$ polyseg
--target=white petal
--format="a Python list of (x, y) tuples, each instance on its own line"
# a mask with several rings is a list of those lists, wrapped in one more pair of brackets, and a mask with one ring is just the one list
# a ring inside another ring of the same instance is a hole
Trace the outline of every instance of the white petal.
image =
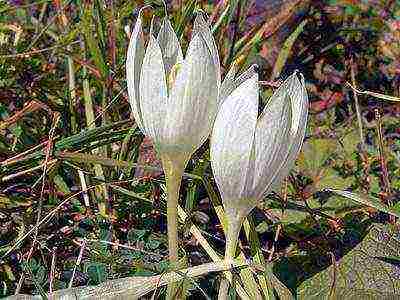
[(223, 102), (229, 95), (234, 89), (234, 81), (236, 76), (237, 68), (235, 64), (232, 64), (221, 85), (220, 92), (219, 101), (221, 105)]
[(142, 29), (142, 24), (140, 12), (138, 17), (134, 28), (132, 32), (128, 48), (126, 64), (126, 71), (129, 100), (133, 113), (136, 122), (144, 134), (145, 130), (143, 125), (141, 109), (140, 104), (140, 94), (139, 90), (140, 74), (145, 51), (144, 48), (144, 39)]
[(163, 124), (165, 117), (167, 102), (167, 92), (165, 72), (163, 62), (161, 49), (153, 35), (150, 35), (149, 42), (143, 62), (140, 80), (139, 91), (140, 89), (140, 102), (142, 111), (143, 123), (147, 134), (152, 138), (157, 148), (162, 139)]
[(249, 68), (238, 77), (235, 80), (235, 88), (245, 81), (254, 76), (254, 74), (257, 74), (256, 67), (257, 69), (257, 65), (251, 65)]
[(253, 65), (247, 69), (244, 73), (237, 77), (236, 76), (237, 69), (235, 64), (233, 64), (230, 69), (223, 82), (221, 86), (219, 101), (221, 105), (228, 95), (242, 83), (256, 74), (256, 65)]
[(289, 77), (286, 81), (289, 97), (290, 97), (292, 113), (292, 124), (290, 134), (290, 141), (287, 153), (282, 159), (282, 163), (279, 167), (279, 171), (275, 176), (272, 183), (272, 187), (275, 188), (279, 187), (283, 179), (288, 175), (294, 164), (303, 142), (305, 134), (308, 115), (308, 98), (303, 76), (300, 74), (301, 78), (302, 78), (300, 82), (296, 73)]
[(271, 182), (281, 163), (281, 156), (283, 152), (287, 153), (287, 150), (291, 125), (291, 111), (288, 92), (284, 85), (274, 93), (264, 110), (258, 121), (255, 136), (255, 168), (254, 181), (252, 185), (254, 196), (258, 199), (262, 198), (264, 192), (269, 189)]
[(247, 197), (244, 193), (246, 179), (246, 175), (248, 171), (257, 119), (258, 107), (258, 76), (255, 75), (243, 83), (225, 100), (221, 107), (216, 119), (211, 140), (210, 150), (211, 164), (216, 182), (219, 188), (225, 207), (234, 206), (236, 203), (231, 203)]
[(181, 48), (177, 37), (173, 29), (170, 21), (165, 17), (162, 23), (157, 39), (161, 49), (163, 56), (164, 64), (167, 76), (168, 76), (172, 67), (177, 63), (183, 61), (183, 57)]
[(218, 50), (214, 39), (210, 28), (208, 23), (206, 22), (204, 13), (200, 11), (199, 11), (195, 19), (193, 29), (192, 35), (192, 39), (199, 33), (201, 33), (206, 42), (207, 45), (212, 55), (212, 59), (216, 67), (217, 73), (218, 84), (221, 82), (220, 65)]
[[(218, 94), (216, 68), (212, 61), (211, 54), (201, 34), (198, 34), (190, 43), (186, 59), (178, 72), (176, 79), (170, 93), (169, 104), (167, 110), (167, 119), (165, 125), (165, 138), (170, 149), (165, 151), (174, 151), (185, 152), (191, 154), (206, 140), (210, 133), (217, 111), (217, 100)], [(177, 146), (180, 148), (174, 150)]]

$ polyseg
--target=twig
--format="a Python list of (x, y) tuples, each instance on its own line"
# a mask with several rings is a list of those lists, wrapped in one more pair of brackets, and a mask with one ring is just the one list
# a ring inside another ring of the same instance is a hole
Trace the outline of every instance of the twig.
[[(375, 114), (378, 137), (378, 144), (380, 161), (381, 169), (381, 180), (384, 193), (385, 194), (381, 196), (382, 202), (386, 204), (391, 205), (391, 201), (389, 196), (391, 195), (391, 190), (389, 177), (386, 160), (385, 157), (384, 145), (384, 141), (382, 129), (382, 120), (381, 115), (379, 109), (375, 109)], [(389, 217), (390, 222), (394, 224), (395, 222), (395, 217), (391, 215)]]
[(15, 173), (2, 177), (0, 181), (5, 182), (25, 175), (33, 172), (40, 169), (43, 169), (45, 165), (48, 167), (52, 166), (53, 165), (57, 162), (57, 159), (52, 159), (37, 166)]
[[(47, 175), (47, 168), (48, 164), (53, 148), (53, 141), (55, 130), (60, 119), (60, 115), (57, 111), (53, 115), (53, 119), (52, 126), (50, 130), (46, 148), (45, 151), (45, 162), (43, 168), (43, 173), (41, 190), (39, 199), (36, 224), (32, 244), (29, 251), (27, 258), (27, 262), (29, 263), (36, 245), (38, 234), (39, 228), (38, 224), (40, 223), (41, 219), (42, 210), (44, 193)], [(21, 277), (22, 282), (21, 287), (24, 281), (24, 273)]]
[(53, 284), (55, 272), (56, 253), (55, 249), (53, 249), (52, 254), (51, 267), (50, 271), (49, 288), (49, 293), (52, 293), (53, 291)]
[[(277, 242), (281, 231), (282, 229), (282, 224), (278, 224), (277, 230), (276, 230), (270, 253), (269, 252), (268, 262), (271, 262), (273, 258), (274, 252), (275, 254), (276, 244)], [(282, 209), (282, 214), (281, 218), (283, 218), (284, 214), (284, 211), (287, 204), (288, 192), (288, 182), (287, 178), (285, 178), (284, 183), (283, 193), (283, 197), (282, 202), (283, 202)]]
[(34, 101), (31, 101), (20, 110), (17, 112), (12, 116), (6, 119), (2, 122), (0, 124), (0, 129), (3, 129), (13, 124), (19, 120), (24, 116), (29, 113), (35, 112), (36, 110), (41, 109), (42, 109), (49, 113), (52, 113), (51, 109), (45, 104), (39, 101), (38, 101), (32, 100)]
[(390, 101), (399, 102), (400, 102), (400, 98), (398, 97), (387, 95), (371, 91), (365, 90), (367, 91), (362, 91), (357, 89), (351, 84), (348, 82), (345, 83), (351, 88), (358, 94), (363, 94), (371, 96), (377, 98)]
[[(53, 46), (41, 49), (24, 52), (15, 54), (5, 55), (0, 56), (1, 59), (12, 58), (28, 57), (33, 55), (53, 50), (57, 48), (63, 48), (66, 46), (64, 45), (57, 45)], [(79, 41), (74, 41), (69, 44), (70, 45), (71, 45), (79, 43)]]
[[(48, 296), (54, 299), (123, 299), (127, 298), (138, 299), (158, 287), (173, 283), (189, 277), (191, 278), (207, 274), (211, 272), (220, 272), (226, 270), (226, 266), (225, 262), (220, 261), (218, 262), (208, 263), (159, 275), (151, 276), (136, 276), (111, 280), (104, 282), (97, 286), (74, 287), (76, 288), (59, 290)], [(232, 266), (235, 268), (244, 268), (249, 267), (249, 263), (237, 260), (232, 262)], [(35, 299), (35, 297), (26, 295), (20, 295), (25, 299)]]
[(27, 155), (32, 152), (34, 152), (40, 148), (44, 147), (46, 143), (47, 142), (43, 142), (27, 150), (12, 157), (0, 162), (0, 166), (4, 167), (10, 164), (12, 164), (19, 161), (20, 158), (24, 158)]
[(68, 288), (72, 288), (74, 279), (76, 272), (76, 270), (79, 266), (81, 262), (86, 245), (86, 241), (83, 239), (78, 257), (74, 266), (71, 278), (68, 285)]
[[(36, 230), (42, 225), (46, 224), (63, 206), (71, 200), (83, 193), (85, 191), (80, 191), (71, 195), (64, 200), (55, 208), (47, 214), (46, 215), (43, 219), (32, 228), (25, 233), (22, 237), (15, 241), (14, 245), (7, 250), (1, 257), (1, 259), (2, 259), (12, 252), (15, 248), (34, 232)], [(99, 186), (104, 183), (100, 183), (102, 184), (94, 185), (88, 188), (88, 190), (94, 189), (97, 186)], [(129, 180), (127, 180), (123, 182), (129, 182)]]
[(379, 110), (380, 109), (375, 109), (375, 114), (378, 137), (379, 154), (382, 173), (382, 178), (383, 188), (386, 195), (390, 195), (391, 192), (390, 183), (388, 171), (385, 156), (384, 145), (384, 141), (382, 127), (382, 121), (381, 114)]
[(111, 106), (111, 105), (115, 103), (116, 100), (125, 92), (126, 88), (122, 88), (119, 93), (104, 107), (104, 111), (102, 108), (99, 114), (94, 118), (94, 120), (89, 123), (88, 126), (89, 127), (95, 126), (95, 122), (100, 118), (102, 117), (104, 113), (106, 113)]
[(332, 267), (332, 282), (330, 288), (329, 295), (329, 299), (337, 299), (335, 296), (335, 288), (337, 280), (337, 270), (336, 259), (333, 253), (331, 252), (329, 252), (330, 257), (331, 255)]
[[(365, 146), (365, 136), (364, 138), (362, 119), (360, 109), (358, 98), (358, 96), (356, 90), (352, 88), (354, 100), (355, 102), (356, 113), (358, 122), (359, 133), (361, 142), (362, 151), (365, 151), (366, 147)], [(355, 75), (355, 66), (353, 58), (353, 56), (350, 61), (350, 69), (352, 85), (355, 87), (356, 86)]]

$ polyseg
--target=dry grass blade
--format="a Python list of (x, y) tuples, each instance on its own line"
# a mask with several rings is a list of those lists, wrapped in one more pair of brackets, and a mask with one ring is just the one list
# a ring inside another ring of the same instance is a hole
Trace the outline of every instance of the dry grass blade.
[[(199, 243), (207, 253), (214, 262), (221, 262), (223, 261), (203, 236), (200, 231), (195, 225), (191, 225), (190, 230), (190, 231)], [(242, 287), (241, 285), (236, 285), (235, 287), (238, 294), (239, 295), (240, 295), (242, 299), (247, 299), (249, 298), (246, 292)], [(188, 216), (184, 210), (179, 206), (178, 207), (178, 213), (179, 217), (183, 223), (187, 222), (188, 218)], [(231, 272), (224, 272), (224, 276), (231, 282), (232, 281), (232, 277), (230, 273)], [(242, 258), (241, 257), (240, 261), (244, 262), (246, 261)], [(227, 266), (226, 269), (230, 269)]]
[[(357, 93), (354, 88), (353, 90), (352, 88), (355, 104), (356, 112), (358, 124), (360, 139), (362, 147), (362, 150), (365, 151), (365, 141), (362, 121), (360, 108), (359, 101)], [(354, 86), (356, 86), (355, 75), (355, 70), (356, 66), (354, 62), (354, 58), (352, 57), (350, 61), (350, 72), (352, 84)]]
[[(172, 272), (160, 275), (144, 277), (139, 276), (112, 280), (103, 283), (97, 286), (78, 287), (56, 291), (52, 294), (47, 296), (55, 299), (65, 300), (76, 299), (113, 299), (125, 297), (129, 297), (135, 299), (145, 295), (158, 287), (177, 282), (186, 277), (191, 278), (207, 274), (211, 272), (218, 272), (226, 270), (226, 264), (223, 262), (216, 262), (212, 263), (208, 263), (185, 269), (179, 270), (179, 272)], [(40, 296), (17, 295), (7, 298), (11, 300), (16, 299), (41, 299)], [(239, 261), (232, 262), (234, 268), (248, 267), (249, 264)]]
[[(32, 243), (29, 250), (26, 261), (28, 266), (35, 250), (39, 232), (39, 225), (41, 220), (44, 196), (44, 192), (47, 176), (48, 167), (48, 163), (52, 154), (53, 148), (54, 143), (53, 142), (55, 131), (56, 128), (60, 119), (60, 113), (54, 113), (53, 116), (52, 126), (50, 130), (49, 135), (48, 141), (45, 150), (45, 161), (43, 165), (43, 170), (41, 186), (40, 194), (37, 213), (35, 230), (34, 231)], [(24, 282), (25, 277), (25, 273), (22, 273), (16, 290), (16, 294), (19, 293), (19, 290)]]
[(44, 110), (50, 114), (52, 114), (52, 110), (45, 104), (39, 101), (31, 101), (21, 110), (16, 113), (12, 116), (8, 118), (0, 123), (0, 130), (5, 128), (15, 123), (26, 115), (30, 113), (32, 113), (40, 109)]
[(359, 90), (351, 84), (348, 82), (345, 83), (356, 93), (362, 95), (367, 95), (380, 99), (389, 101), (400, 102), (400, 98), (398, 97), (388, 95), (375, 92), (371, 91), (363, 91)]
[(235, 46), (234, 52), (236, 57), (238, 57), (243, 54), (252, 49), (254, 44), (266, 39), (272, 35), (284, 24), (285, 24), (295, 11), (296, 7), (303, 2), (307, 2), (309, 0), (296, 0), (292, 1), (287, 1), (284, 5), (279, 13), (275, 17), (268, 21), (258, 30), (256, 34), (249, 34), (242, 38)]

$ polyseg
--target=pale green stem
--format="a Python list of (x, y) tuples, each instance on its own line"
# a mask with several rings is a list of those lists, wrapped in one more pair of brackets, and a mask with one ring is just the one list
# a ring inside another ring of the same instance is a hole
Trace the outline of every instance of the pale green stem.
[(177, 214), (177, 210), (179, 195), (180, 186), (182, 178), (182, 170), (171, 169), (168, 175), (166, 171), (166, 180), (167, 198), (167, 219), (168, 237), (169, 255), (169, 259), (174, 268), (176, 267), (176, 263), (178, 259), (178, 231)]
[[(171, 160), (171, 159), (163, 155), (161, 158), (165, 175), (167, 195), (167, 221), (168, 239), (169, 257), (170, 265), (173, 270), (178, 268), (178, 220), (178, 208), (179, 192), (186, 161), (182, 159)], [(169, 285), (167, 291), (166, 299), (172, 299), (177, 292), (176, 285)]]
[[(225, 256), (225, 262), (228, 268), (231, 268), (234, 257), (235, 257), (236, 249), (239, 237), (240, 230), (243, 222), (246, 215), (234, 210), (226, 211), (227, 225), (226, 239)], [(229, 281), (232, 282), (232, 278), (224, 278), (221, 280), (218, 297), (218, 300), (224, 300), (228, 299)], [(230, 277), (232, 276), (230, 273)]]
[(173, 161), (167, 157), (161, 157), (161, 158), (165, 175), (165, 182), (167, 190), (167, 217), (168, 235), (168, 239), (169, 259), (171, 264), (175, 264), (178, 260), (178, 208), (179, 190), (181, 185), (183, 172), (185, 169), (186, 162), (181, 162), (184, 160), (179, 160), (177, 159)]

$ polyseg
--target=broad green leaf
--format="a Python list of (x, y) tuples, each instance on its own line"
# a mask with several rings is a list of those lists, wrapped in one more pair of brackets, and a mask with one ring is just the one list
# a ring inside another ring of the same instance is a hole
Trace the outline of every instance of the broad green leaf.
[(400, 211), (386, 205), (382, 203), (380, 199), (372, 197), (368, 195), (359, 195), (351, 192), (338, 190), (330, 189), (327, 190), (334, 193), (335, 193), (341, 196), (352, 200), (357, 202), (374, 208), (380, 211), (391, 215), (396, 217), (400, 217)]
[(324, 270), (303, 282), (298, 289), (298, 299), (329, 299), (329, 297), (336, 299), (397, 299), (400, 291), (400, 267), (394, 263), (385, 262), (385, 258), (399, 257), (400, 253), (400, 233), (398, 229), (394, 229), (387, 225), (378, 224), (373, 226), (362, 242), (344, 256), (336, 261), (336, 268), (331, 265)]
[[(340, 197), (334, 195), (328, 198), (324, 203), (320, 203), (319, 199), (313, 197), (307, 200), (308, 206), (313, 210), (315, 210), (331, 217), (338, 217), (350, 213), (355, 209), (359, 209), (359, 206), (340, 199)], [(280, 203), (274, 202), (268, 202), (268, 211), (273, 214), (280, 217), (280, 221), (285, 224), (300, 223), (304, 221), (308, 218), (310, 218), (310, 213), (308, 212), (304, 203), (291, 201), (287, 201), (284, 212), (282, 216), (282, 207)], [(259, 230), (268, 229), (265, 225), (263, 226), (260, 225)]]
[(335, 152), (337, 148), (337, 144), (335, 140), (329, 139), (321, 139), (316, 138), (312, 139), (309, 139), (303, 144), (301, 153), (299, 155), (297, 162), (299, 169), (307, 175), (311, 177), (315, 177), (319, 175), (323, 170), (323, 166), (327, 164), (328, 161), (332, 156)]

